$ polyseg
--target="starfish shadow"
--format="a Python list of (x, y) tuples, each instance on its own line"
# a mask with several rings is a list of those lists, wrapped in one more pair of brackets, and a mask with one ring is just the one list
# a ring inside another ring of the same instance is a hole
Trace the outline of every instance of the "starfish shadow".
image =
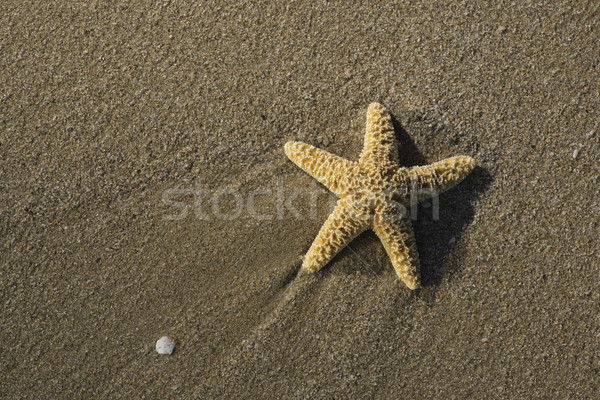
[(473, 219), (475, 212), (472, 204), (489, 185), (493, 180), (490, 174), (484, 169), (477, 166), (466, 179), (457, 186), (439, 196), (439, 219), (432, 218), (432, 208), (426, 208), (422, 205), (418, 206), (417, 212), (418, 218), (412, 222), (420, 255), (422, 286), (426, 288), (432, 286), (437, 286), (442, 280), (445, 274), (451, 275), (457, 271), (444, 270), (443, 265), (445, 260), (459, 242), (465, 228)]
[[(450, 275), (457, 271), (445, 271), (443, 267), (444, 261), (459, 241), (464, 229), (473, 219), (475, 211), (472, 203), (492, 184), (493, 178), (486, 169), (477, 166), (462, 182), (455, 187), (439, 195), (437, 203), (439, 207), (439, 218), (434, 218), (435, 199), (432, 199), (433, 206), (425, 207), (422, 203), (417, 206), (416, 218), (412, 222), (419, 253), (421, 277), (421, 283), (424, 289), (438, 286), (446, 274)], [(426, 164), (438, 160), (428, 161), (418, 149), (415, 143), (393, 115), (392, 120), (399, 145), (399, 151), (400, 165), (408, 167)]]

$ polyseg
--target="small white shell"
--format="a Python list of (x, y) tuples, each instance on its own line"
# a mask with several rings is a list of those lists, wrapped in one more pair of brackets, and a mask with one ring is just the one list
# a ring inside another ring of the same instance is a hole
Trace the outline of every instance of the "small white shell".
[(156, 343), (156, 344), (155, 348), (158, 354), (172, 354), (174, 350), (175, 346), (175, 344), (166, 336), (164, 336), (159, 339)]

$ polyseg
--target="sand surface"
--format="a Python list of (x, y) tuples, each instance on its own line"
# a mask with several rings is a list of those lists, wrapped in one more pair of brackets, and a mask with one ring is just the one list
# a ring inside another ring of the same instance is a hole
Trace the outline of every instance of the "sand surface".
[[(600, 387), (599, 175), (600, 169), (600, 12), (596, 2), (450, 2), (294, 2), (266, 5), (255, 2), (155, 2), (1, 1), (0, 16), (0, 398), (94, 398), (159, 399), (226, 398), (596, 398)], [(361, 235), (318, 274), (296, 277), (301, 260), (331, 209), (327, 191), (285, 157), (282, 147), (287, 140), (301, 140), (356, 161), (361, 149), (367, 105), (376, 100), (394, 115), (403, 163), (414, 166), (461, 154), (473, 156), (480, 166), (462, 184), (439, 197), (439, 219), (434, 218), (431, 207), (420, 207), (414, 224), (425, 287), (412, 293), (398, 280), (383, 247), (373, 232)], [(177, 342), (174, 355), (157, 355), (153, 345), (164, 334)], [(281, 208), (280, 196), (294, 206)]]

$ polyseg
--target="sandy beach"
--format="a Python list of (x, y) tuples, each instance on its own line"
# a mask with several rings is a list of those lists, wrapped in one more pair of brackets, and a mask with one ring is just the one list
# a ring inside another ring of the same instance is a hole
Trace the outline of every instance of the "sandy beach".
[[(290, 399), (467, 399), (597, 398), (600, 393), (600, 241), (599, 237), (600, 131), (600, 7), (593, 1), (486, 3), (449, 0), (429, 2), (181, 2), (2, 1), (0, 11), (0, 397), (8, 399), (92, 398), (157, 399), (275, 398)], [(333, 207), (331, 193), (286, 158), (282, 147), (289, 140), (302, 141), (355, 161), (362, 150), (367, 106), (377, 100), (392, 113), (403, 166), (427, 164), (458, 155), (472, 156), (479, 166), (459, 185), (419, 208), (412, 223), (420, 256), (423, 287), (412, 292), (398, 279), (384, 248), (374, 232), (362, 233), (317, 274), (297, 276), (303, 257)], [(164, 335), (176, 342), (173, 355), (156, 354), (155, 342)]]

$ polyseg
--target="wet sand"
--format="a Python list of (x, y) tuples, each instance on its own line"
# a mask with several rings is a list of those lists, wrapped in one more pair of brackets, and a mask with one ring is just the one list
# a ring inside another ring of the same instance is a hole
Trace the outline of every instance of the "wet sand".
[[(285, 6), (232, 2), (107, 4), (23, 2), (7, 1), (0, 5), (0, 383), (0, 398), (494, 398), (595, 398), (599, 389), (600, 358), (598, 194), (600, 155), (600, 16), (594, 2), (484, 6), (452, 1), (416, 4), (371, 1), (366, 5), (301, 1)], [(465, 181), (439, 198), (439, 219), (429, 207), (420, 206), (414, 223), (424, 287), (413, 293), (399, 281), (380, 242), (371, 231), (358, 237), (323, 270), (313, 275), (296, 277), (302, 258), (332, 208), (326, 190), (286, 158), (282, 147), (287, 140), (301, 140), (355, 161), (361, 151), (367, 105), (377, 100), (394, 115), (404, 165), (423, 164), (462, 154), (474, 157), (479, 166)], [(157, 355), (153, 344), (165, 334), (177, 342), (173, 355)]]

